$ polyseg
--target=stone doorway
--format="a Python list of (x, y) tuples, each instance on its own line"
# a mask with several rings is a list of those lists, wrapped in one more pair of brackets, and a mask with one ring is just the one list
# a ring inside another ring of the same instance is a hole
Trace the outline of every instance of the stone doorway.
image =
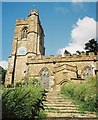
[(49, 82), (50, 80), (49, 71), (46, 67), (42, 69), (41, 72), (40, 76), (41, 80), (41, 83), (47, 91), (49, 88)]

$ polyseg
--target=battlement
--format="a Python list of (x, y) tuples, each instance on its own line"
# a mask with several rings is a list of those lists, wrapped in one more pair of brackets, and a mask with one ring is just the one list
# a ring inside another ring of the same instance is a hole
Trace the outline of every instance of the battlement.
[[(24, 24), (28, 24), (30, 16), (34, 15), (38, 16), (39, 14), (37, 10), (31, 10), (27, 18), (26, 19), (22, 18), (23, 19), (17, 19), (16, 21), (16, 25)], [(39, 20), (39, 22), (40, 22), (40, 21)]]
[(21, 19), (17, 19), (16, 21), (16, 25), (24, 24), (22, 25), (27, 24), (28, 24), (27, 21), (28, 20), (23, 18)]
[(32, 56), (28, 56), (28, 63), (35, 63), (33, 64), (42, 63), (46, 63), (44, 62), (49, 63), (54, 63), (55, 64), (57, 62), (62, 62), (60, 61), (64, 62), (68, 62), (83, 61), (96, 61), (97, 59), (96, 58), (98, 54), (98, 52), (96, 56), (93, 52), (92, 52), (93, 53), (85, 54), (87, 53), (82, 53), (79, 55), (76, 54), (70, 55), (69, 54), (63, 57), (61, 54), (57, 55), (58, 56), (50, 55), (49, 57), (44, 55), (37, 55), (34, 59)]

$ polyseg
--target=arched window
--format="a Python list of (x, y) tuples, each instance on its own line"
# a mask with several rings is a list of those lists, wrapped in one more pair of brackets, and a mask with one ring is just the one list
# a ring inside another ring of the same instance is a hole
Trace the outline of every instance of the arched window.
[(90, 76), (92, 75), (92, 68), (89, 66), (88, 66), (84, 67), (84, 69), (82, 71), (82, 77), (85, 79)]
[(50, 88), (49, 87), (49, 78), (50, 80), (49, 74), (49, 70), (45, 67), (41, 69), (43, 70), (40, 71), (40, 75), (41, 83), (44, 87), (46, 89)]
[(26, 26), (24, 29), (23, 27), (22, 34), (22, 38), (27, 38), (28, 32), (28, 30)]

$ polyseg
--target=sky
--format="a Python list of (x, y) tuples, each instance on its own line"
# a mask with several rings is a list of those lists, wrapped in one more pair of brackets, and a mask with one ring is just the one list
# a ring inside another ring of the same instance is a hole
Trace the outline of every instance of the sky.
[[(8, 56), (10, 55), (12, 48), (12, 42), (13, 40), (15, 23), (16, 19), (26, 18), (31, 10), (36, 9), (39, 11), (39, 17), (45, 33), (45, 41), (46, 55), (48, 56), (52, 54), (56, 56), (58, 54), (62, 54), (62, 56), (64, 51), (66, 48), (69, 52), (73, 53), (77, 50), (83, 51), (84, 45), (89, 39), (97, 37), (96, 36), (96, 3), (94, 2), (77, 2), (77, 0), (72, 0), (75, 2), (2, 2), (2, 59), (0, 59), (0, 65), (2, 65), (2, 63), (5, 68), (7, 67)], [(35, 4), (35, 7), (33, 7), (33, 4)]]

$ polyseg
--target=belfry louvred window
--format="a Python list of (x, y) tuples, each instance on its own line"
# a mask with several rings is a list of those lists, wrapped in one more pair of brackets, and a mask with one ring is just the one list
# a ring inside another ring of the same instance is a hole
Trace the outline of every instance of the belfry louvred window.
[(28, 30), (26, 26), (22, 31), (22, 38), (27, 38), (28, 34)]

